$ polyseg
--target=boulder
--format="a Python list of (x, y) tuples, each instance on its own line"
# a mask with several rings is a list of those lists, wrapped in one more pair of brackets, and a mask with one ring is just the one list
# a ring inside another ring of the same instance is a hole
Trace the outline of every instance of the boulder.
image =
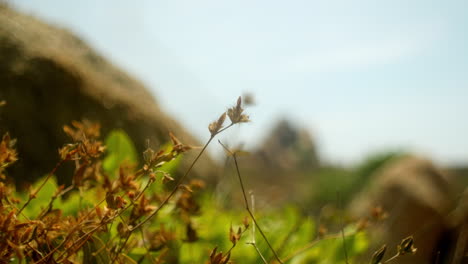
[(273, 168), (274, 170), (289, 171), (308, 171), (315, 169), (319, 166), (319, 162), (314, 141), (309, 132), (304, 129), (301, 129), (293, 125), (290, 121), (284, 119), (277, 122), (263, 143), (253, 154), (259, 161), (262, 164), (269, 168)]
[(381, 206), (389, 217), (371, 230), (370, 234), (376, 243), (371, 248), (377, 250), (383, 243), (389, 246), (388, 255), (396, 253), (396, 247), (402, 239), (412, 235), (414, 239), (417, 250), (416, 254), (400, 257), (397, 263), (435, 263), (434, 261), (441, 250), (439, 246), (450, 226), (447, 218), (454, 205), (454, 201), (447, 176), (428, 160), (412, 156), (405, 156), (392, 161), (377, 172), (370, 181), (370, 186), (351, 203), (351, 210), (356, 215), (362, 217), (368, 214), (373, 207)]
[[(0, 100), (4, 100), (7, 104), (0, 108), (0, 129), (2, 134), (7, 131), (18, 140), (17, 146), (20, 159), (10, 173), (18, 181), (32, 181), (44, 175), (52, 169), (58, 160), (58, 148), (70, 141), (62, 130), (63, 125), (68, 124), (72, 121), (86, 119), (102, 123), (102, 135), (106, 135), (110, 130), (119, 128), (124, 130), (134, 142), (139, 153), (146, 150), (148, 139), (151, 147), (157, 149), (160, 145), (169, 141), (168, 133), (172, 131), (184, 143), (197, 144), (196, 140), (179, 124), (161, 110), (154, 98), (142, 83), (136, 80), (98, 54), (78, 37), (64, 29), (49, 25), (31, 16), (19, 13), (4, 4), (0, 4)], [(196, 167), (195, 174), (207, 177), (213, 173), (215, 166), (206, 156)], [(59, 177), (59, 182), (67, 182), (69, 179)], [(187, 164), (181, 166), (182, 171)]]
[(445, 233), (443, 239), (439, 241), (438, 248), (443, 249), (443, 253), (438, 257), (442, 260), (441, 263), (468, 263), (468, 187), (465, 187), (465, 189), (458, 200), (455, 209), (448, 215), (449, 229)]

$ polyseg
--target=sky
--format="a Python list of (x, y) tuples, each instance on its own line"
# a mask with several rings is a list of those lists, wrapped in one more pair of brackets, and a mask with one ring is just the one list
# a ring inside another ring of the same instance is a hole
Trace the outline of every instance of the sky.
[[(317, 145), (320, 156), (324, 161), (342, 164), (352, 164), (374, 153), (391, 150), (404, 150), (430, 158), (443, 165), (468, 164), (468, 73), (468, 15), (468, 1), (402, 0), (383, 1), (367, 0), (291, 0), (287, 1), (261, 0), (254, 1), (186, 0), (155, 1), (95, 0), (66, 1), (60, 0), (10, 0), (11, 5), (54, 24), (70, 29), (111, 61), (145, 83), (163, 108), (202, 141), (210, 137), (206, 126), (234, 103), (239, 95), (247, 93), (254, 94), (256, 105), (247, 109), (253, 122), (235, 128), (223, 136), (223, 140), (233, 143), (243, 143), (252, 148), (259, 145), (278, 118), (288, 118), (298, 126), (309, 130)], [(217, 154), (218, 145), (210, 150)]]

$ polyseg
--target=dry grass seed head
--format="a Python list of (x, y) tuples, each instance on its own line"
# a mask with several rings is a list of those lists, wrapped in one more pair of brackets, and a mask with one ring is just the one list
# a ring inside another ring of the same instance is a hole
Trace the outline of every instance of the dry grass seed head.
[(212, 136), (216, 135), (223, 127), (224, 122), (226, 118), (226, 112), (224, 112), (218, 119), (218, 120), (213, 122), (209, 124), (208, 128)]
[(235, 124), (245, 122), (249, 122), (249, 116), (244, 114), (243, 113), (244, 109), (242, 107), (242, 99), (240, 96), (237, 101), (237, 105), (228, 109), (227, 114), (229, 117), (232, 123)]

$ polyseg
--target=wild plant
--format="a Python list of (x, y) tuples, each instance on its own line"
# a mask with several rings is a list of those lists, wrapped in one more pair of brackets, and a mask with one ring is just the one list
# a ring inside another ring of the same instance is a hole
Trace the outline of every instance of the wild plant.
[[(325, 241), (334, 241), (331, 245), (341, 252), (345, 252), (344, 260), (348, 263), (347, 246), (365, 239), (362, 232), (371, 220), (354, 224), (329, 235), (322, 228), (314, 239), (310, 239), (313, 233), (312, 222), (299, 217), (294, 213), (290, 214), (299, 220), (293, 230), (284, 235), (275, 234), (272, 238), (265, 230), (261, 220), (255, 214), (253, 193), (248, 197), (237, 157), (239, 151), (231, 150), (219, 140), (222, 146), (233, 159), (247, 215), (243, 219), (237, 214), (233, 220), (242, 224), (234, 226), (229, 212), (217, 211), (201, 190), (206, 186), (202, 180), (190, 178), (190, 173), (215, 137), (232, 126), (251, 121), (244, 111), (241, 96), (234, 105), (208, 126), (210, 137), (201, 149), (184, 144), (174, 135), (170, 133), (170, 146), (155, 150), (149, 148), (142, 154), (142, 164), (138, 167), (135, 151), (126, 134), (118, 131), (110, 135), (105, 145), (101, 140), (99, 124), (84, 120), (80, 122), (74, 121), (62, 128), (72, 141), (59, 149), (59, 162), (41, 181), (35, 184), (26, 192), (16, 190), (6, 171), (19, 159), (14, 140), (6, 133), (0, 143), (0, 263), (192, 263), (200, 261), (212, 264), (236, 263), (234, 248), (262, 263), (297, 263), (305, 260), (304, 254)], [(372, 259), (371, 264), (385, 263), (405, 254), (415, 252), (413, 240), (408, 238), (401, 243), (396, 256), (382, 262), (386, 248), (379, 250)], [(185, 152), (199, 150), (197, 154), (184, 173), (178, 178), (172, 174), (171, 167)], [(71, 184), (58, 186), (54, 176), (64, 163), (72, 163), (74, 167)], [(226, 222), (221, 222), (223, 231), (200, 234), (202, 230), (198, 228), (208, 217), (213, 221), (230, 218), (231, 226), (224, 226)], [(197, 250), (188, 255), (181, 249), (187, 245), (193, 245)], [(238, 247), (251, 230), (251, 240), (246, 242), (248, 249)], [(351, 255), (359, 254), (365, 247), (350, 250)], [(202, 210), (212, 209), (211, 213), (203, 215)], [(261, 235), (262, 241), (256, 241), (257, 231)], [(225, 126), (227, 116), (231, 123)], [(231, 243), (226, 249), (226, 241)]]

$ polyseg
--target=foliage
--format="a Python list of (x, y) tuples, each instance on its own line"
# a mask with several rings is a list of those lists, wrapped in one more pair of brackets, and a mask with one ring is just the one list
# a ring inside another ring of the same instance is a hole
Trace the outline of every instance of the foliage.
[[(255, 212), (253, 198), (249, 201), (245, 192), (235, 153), (231, 152), (244, 198), (246, 210), (223, 207), (216, 203), (212, 193), (204, 190), (204, 183), (196, 179), (189, 179), (188, 175), (211, 141), (221, 132), (236, 124), (250, 121), (244, 113), (240, 97), (236, 104), (209, 126), (211, 136), (184, 174), (175, 180), (171, 173), (180, 161), (182, 154), (193, 149), (170, 134), (171, 142), (159, 150), (147, 149), (143, 154), (142, 165), (138, 166), (135, 149), (129, 137), (122, 130), (112, 131), (103, 144), (100, 140), (100, 125), (84, 120), (63, 128), (73, 141), (59, 150), (60, 161), (44, 178), (33, 184), (29, 190), (17, 192), (5, 175), (5, 170), (18, 159), (13, 140), (6, 133), (0, 144), (0, 263), (207, 263), (212, 264), (237, 263), (335, 263), (353, 260), (369, 246), (361, 223), (352, 223), (336, 233), (328, 234), (311, 219), (301, 214), (295, 207), (287, 206), (276, 210)], [(74, 163), (75, 169), (71, 186), (58, 186), (54, 176), (58, 168), (65, 162)], [(401, 244), (398, 255), (414, 252), (412, 240)], [(223, 127), (227, 115), (232, 124)]]
[(135, 164), (137, 163), (137, 154), (135, 148), (127, 134), (121, 130), (115, 130), (110, 132), (105, 141), (106, 146), (108, 150), (107, 154), (103, 161), (103, 168), (108, 174), (112, 175), (116, 173), (122, 163)]
[(352, 200), (355, 194), (359, 193), (363, 189), (364, 189), (372, 176), (387, 163), (400, 157), (405, 154), (398, 152), (386, 152), (372, 155), (359, 164), (357, 167), (351, 169), (336, 167), (324, 167), (319, 169), (307, 177), (309, 183), (303, 186), (320, 186), (320, 188), (315, 188), (311, 193), (310, 188), (307, 189), (306, 202), (310, 208), (319, 208), (321, 205), (337, 201), (337, 193), (339, 193), (342, 200), (345, 203)]

